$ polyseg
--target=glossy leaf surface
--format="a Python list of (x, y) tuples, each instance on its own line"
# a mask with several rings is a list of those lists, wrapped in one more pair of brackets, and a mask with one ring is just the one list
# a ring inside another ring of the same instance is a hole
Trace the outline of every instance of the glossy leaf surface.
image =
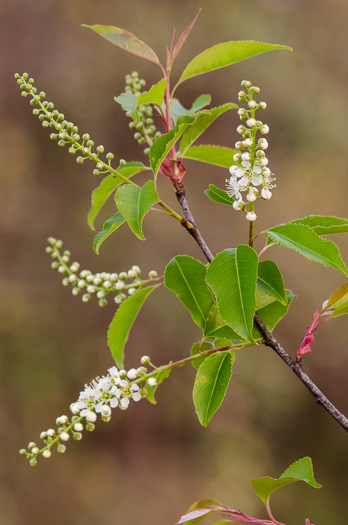
[(317, 483), (314, 478), (313, 469), (311, 458), (305, 457), (293, 463), (288, 469), (287, 468), (278, 479), (269, 477), (265, 477), (254, 479), (251, 483), (254, 490), (260, 499), (266, 504), (273, 492), (281, 487), (297, 481), (303, 481), (315, 488), (321, 488), (321, 485)]
[(200, 422), (203, 426), (207, 426), (211, 418), (221, 405), (225, 395), (232, 373), (232, 367), (234, 360), (234, 352), (217, 352), (206, 359), (199, 368), (195, 380), (193, 392), (193, 398), (196, 412)]
[(203, 110), (196, 114), (197, 119), (186, 133), (181, 141), (180, 146), (180, 151), (179, 156), (184, 157), (187, 150), (208, 127), (221, 115), (226, 112), (234, 108), (239, 108), (236, 104), (232, 103), (228, 103), (221, 106), (214, 108), (210, 110)]
[(253, 41), (232, 41), (219, 44), (207, 49), (198, 55), (188, 64), (180, 78), (178, 84), (188, 79), (204, 73), (228, 66), (232, 64), (252, 57), (265, 52), (282, 49), (291, 51), (291, 47), (280, 45), (276, 45)]
[(153, 286), (139, 290), (134, 294), (128, 297), (119, 307), (115, 314), (108, 331), (108, 344), (117, 366), (120, 368), (124, 368), (124, 348), (128, 339), (129, 333), (138, 314), (144, 302), (149, 295), (157, 286)]
[(142, 222), (146, 214), (159, 199), (158, 195), (155, 189), (153, 180), (149, 180), (141, 187), (134, 184), (122, 185), (117, 191), (115, 198), (117, 207), (127, 222), (134, 234), (141, 240), (146, 240), (142, 231)]
[(286, 293), (282, 276), (277, 266), (272, 260), (267, 260), (259, 262), (258, 271), (257, 288), (261, 291), (273, 297), (278, 301), (287, 307), (287, 302), (288, 304)]
[[(184, 158), (195, 160), (206, 163), (227, 168), (234, 164), (233, 157), (236, 152), (237, 151), (226, 147), (211, 145), (201, 145), (197, 146), (191, 146), (185, 151)], [(233, 201), (231, 199), (231, 204)]]
[(215, 294), (219, 310), (221, 316), (234, 331), (246, 340), (253, 342), (251, 332), (253, 324), (253, 318), (255, 311), (255, 299), (258, 258), (256, 253), (253, 249), (246, 245), (239, 245), (237, 249), (227, 249), (217, 255), (208, 268), (206, 280), (209, 285)]
[(114, 216), (109, 219), (104, 223), (103, 228), (95, 237), (93, 243), (93, 248), (96, 254), (99, 254), (99, 250), (102, 243), (117, 229), (122, 225), (125, 221), (121, 213), (117, 212)]
[(318, 235), (308, 226), (300, 224), (284, 224), (268, 230), (268, 234), (273, 241), (282, 246), (292, 249), (312, 261), (321, 263), (326, 266), (335, 268), (341, 271), (344, 275), (348, 275), (348, 270), (341, 258), (338, 248), (333, 242), (322, 238)]
[(218, 310), (216, 303), (214, 303), (211, 309), (208, 317), (206, 323), (204, 334), (205, 337), (210, 338), (218, 337), (227, 338), (230, 340), (243, 340), (243, 338), (234, 331), (222, 318)]
[[(286, 290), (287, 298), (287, 303), (288, 304), (284, 305), (272, 297), (257, 290), (256, 293), (256, 310), (258, 314), (269, 330), (272, 331), (275, 327), (286, 314), (291, 303), (291, 302), (295, 296), (290, 290)], [(255, 325), (253, 329), (253, 334), (254, 338), (261, 338), (263, 337), (261, 332)]]
[[(94, 223), (95, 219), (103, 206), (110, 196), (120, 185), (124, 183), (124, 180), (119, 177), (111, 175), (109, 175), (104, 178), (99, 186), (92, 192), (91, 205), (88, 216), (88, 223), (91, 229), (95, 231)], [(136, 174), (142, 171), (151, 169), (140, 162), (129, 162), (124, 165), (119, 167), (117, 171), (119, 173), (124, 177), (131, 179)]]
[(226, 191), (219, 188), (212, 184), (209, 184), (209, 189), (204, 191), (205, 195), (207, 195), (208, 198), (214, 202), (224, 204), (229, 206), (233, 206), (234, 199), (230, 197), (229, 196)]
[(183, 116), (178, 118), (176, 127), (171, 130), (167, 133), (158, 138), (153, 144), (150, 149), (150, 163), (153, 171), (156, 176), (159, 169), (165, 157), (167, 156), (171, 149), (190, 125), (194, 122), (195, 118), (190, 116)]
[(321, 235), (326, 235), (330, 234), (348, 232), (348, 221), (347, 219), (330, 216), (311, 215), (301, 219), (297, 219), (289, 223), (292, 224), (302, 224), (308, 226), (312, 228), (316, 234)]
[(205, 282), (206, 266), (199, 261), (191, 257), (178, 255), (167, 266), (165, 270), (165, 286), (176, 294), (179, 299), (190, 312), (195, 323), (204, 331), (207, 320), (214, 301), (212, 294)]

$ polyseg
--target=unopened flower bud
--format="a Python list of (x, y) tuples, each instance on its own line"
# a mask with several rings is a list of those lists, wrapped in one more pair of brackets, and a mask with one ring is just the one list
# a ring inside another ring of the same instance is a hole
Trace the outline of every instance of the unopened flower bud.
[(260, 130), (261, 134), (268, 134), (269, 132), (269, 126), (266, 124), (265, 124), (261, 126)]
[(150, 387), (153, 387), (157, 385), (157, 381), (155, 377), (150, 377), (152, 378), (149, 378), (147, 382)]
[(249, 221), (255, 221), (257, 217), (255, 213), (255, 212), (248, 211), (246, 215), (246, 219)]

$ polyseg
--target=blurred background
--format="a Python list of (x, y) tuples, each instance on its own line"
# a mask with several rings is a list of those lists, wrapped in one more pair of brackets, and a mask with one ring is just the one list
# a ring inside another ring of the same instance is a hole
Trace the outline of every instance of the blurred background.
[[(346, 522), (348, 470), (347, 434), (324, 412), (294, 375), (269, 349), (252, 348), (238, 355), (224, 404), (206, 429), (196, 419), (191, 398), (194, 371), (191, 365), (174, 372), (158, 391), (156, 407), (144, 401), (114, 415), (109, 425), (99, 422), (94, 433), (85, 433), (82, 442), (69, 442), (65, 456), (54, 454), (49, 461), (42, 459), (34, 470), (17, 451), (53, 425), (57, 416), (66, 413), (84, 385), (113, 365), (106, 341), (106, 331), (114, 313), (113, 303), (101, 310), (95, 301), (85, 304), (62, 286), (59, 274), (50, 268), (50, 257), (44, 252), (48, 235), (61, 238), (81, 267), (94, 271), (123, 271), (138, 263), (144, 275), (153, 268), (161, 274), (172, 257), (181, 252), (204, 260), (193, 241), (175, 222), (151, 213), (144, 221), (146, 243), (136, 239), (125, 225), (104, 244), (98, 257), (92, 251), (93, 234), (86, 221), (91, 191), (101, 182), (92, 175), (93, 164), (77, 165), (69, 154), (51, 141), (20, 92), (12, 75), (27, 71), (58, 109), (118, 159), (146, 160), (128, 128), (128, 120), (113, 98), (124, 90), (124, 75), (136, 69), (149, 85), (160, 80), (157, 68), (111, 45), (79, 24), (106, 24), (127, 28), (155, 49), (162, 60), (174, 26), (179, 34), (203, 7), (197, 24), (176, 62), (173, 74), (177, 79), (187, 62), (204, 49), (222, 41), (250, 39), (291, 45), (295, 52), (275, 51), (184, 83), (176, 93), (186, 107), (201, 93), (212, 93), (214, 105), (236, 100), (242, 78), (262, 87), (260, 98), (269, 104), (261, 119), (270, 125), (268, 158), (278, 183), (271, 202), (259, 204), (258, 230), (312, 213), (344, 216), (347, 206), (347, 167), (348, 5), (346, 0), (193, 0), (189, 1), (121, 0), (0, 1), (1, 44), (0, 123), (0, 367), (1, 467), (0, 522), (5, 525), (85, 525), (114, 523), (171, 524), (198, 498), (216, 498), (225, 504), (261, 517), (265, 514), (249, 483), (252, 478), (265, 475), (277, 477), (290, 463), (307, 454), (313, 458), (316, 479), (324, 485), (320, 492), (298, 483), (273, 496), (273, 515), (288, 524), (303, 524), (307, 516), (317, 525)], [(141, 356), (148, 353), (158, 365), (185, 356), (200, 334), (185, 308), (163, 287), (149, 298), (135, 325), (127, 346), (126, 368), (137, 367)], [(278, 261), (287, 285), (296, 295), (287, 318), (274, 331), (281, 344), (294, 356), (316, 307), (344, 282), (339, 272), (305, 260), (292, 251), (274, 247), (266, 254)], [(210, 201), (202, 194), (211, 182), (223, 188), (227, 171), (190, 162), (185, 179), (187, 194), (198, 225), (213, 253), (247, 240), (247, 224), (243, 216)], [(304, 358), (305, 369), (339, 409), (348, 414), (347, 378), (348, 362), (346, 321), (342, 316), (320, 329), (311, 355)], [(238, 118), (230, 111), (212, 125), (200, 142), (234, 147)], [(160, 180), (161, 197), (179, 211), (170, 183)], [(115, 212), (111, 201), (98, 218), (97, 229)], [(343, 236), (336, 238), (344, 257), (348, 252)], [(134, 180), (143, 184), (147, 175), (141, 174)]]

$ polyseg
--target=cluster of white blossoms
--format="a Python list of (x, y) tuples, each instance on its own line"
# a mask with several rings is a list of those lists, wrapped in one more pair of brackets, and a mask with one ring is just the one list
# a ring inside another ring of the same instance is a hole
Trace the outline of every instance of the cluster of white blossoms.
[[(234, 199), (233, 206), (235, 210), (245, 210), (245, 206), (249, 204), (250, 208), (246, 215), (246, 219), (253, 222), (257, 217), (254, 211), (254, 203), (256, 199), (261, 198), (268, 201), (272, 195), (271, 189), (276, 186), (271, 183), (275, 180), (271, 171), (268, 167), (268, 160), (264, 151), (268, 148), (268, 143), (267, 139), (262, 137), (257, 140), (257, 133), (259, 132), (263, 135), (268, 134), (269, 129), (268, 125), (255, 118), (256, 109), (266, 109), (267, 105), (264, 101), (256, 102), (253, 98), (254, 94), (260, 93), (260, 88), (252, 85), (250, 81), (243, 80), (241, 84), (246, 91), (239, 91), (238, 96), (240, 102), (247, 102), (248, 109), (240, 108), (238, 111), (240, 118), (246, 125), (239, 125), (236, 130), (242, 136), (243, 140), (236, 142), (235, 147), (238, 151), (233, 158), (235, 163), (229, 169), (231, 177), (226, 179), (228, 195)], [(246, 193), (246, 203), (243, 199), (243, 193)]]
[[(158, 277), (157, 272), (153, 270), (149, 272), (147, 280), (141, 280), (139, 276), (141, 269), (137, 266), (133, 266), (128, 272), (112, 273), (103, 272), (94, 274), (89, 270), (83, 270), (79, 272), (80, 264), (77, 262), (70, 263), (71, 251), (65, 250), (61, 255), (60, 250), (63, 244), (61, 240), (50, 237), (48, 240), (49, 245), (46, 249), (47, 253), (51, 254), (53, 261), (51, 265), (53, 269), (57, 269), (64, 277), (62, 281), (63, 286), (72, 286), (72, 294), (76, 296), (82, 294), (82, 301), (87, 302), (91, 300), (92, 296), (97, 296), (100, 307), (107, 306), (107, 301), (106, 296), (111, 293), (116, 293), (114, 300), (116, 304), (120, 304), (127, 298), (126, 294), (132, 295), (145, 285), (151, 284), (162, 281), (162, 277)], [(127, 279), (132, 281), (126, 284)]]
[(115, 366), (110, 368), (106, 376), (96, 378), (80, 392), (78, 400), (70, 405), (71, 419), (65, 415), (56, 418), (57, 430), (51, 428), (46, 431), (41, 432), (40, 437), (45, 445), (40, 449), (35, 442), (30, 442), (27, 450), (23, 448), (18, 452), (27, 458), (32, 466), (37, 465), (37, 456), (41, 455), (45, 458), (51, 457), (51, 448), (56, 445), (58, 453), (63, 453), (67, 450), (65, 444), (72, 437), (76, 440), (82, 440), (82, 430), (93, 431), (95, 427), (95, 423), (99, 414), (102, 421), (109, 422), (114, 408), (125, 410), (129, 407), (131, 400), (137, 402), (147, 395), (146, 386), (153, 387), (157, 386), (156, 370), (149, 373), (144, 365), (147, 364), (153, 367), (148, 356), (143, 356), (141, 360), (142, 367), (127, 370), (120, 370)]

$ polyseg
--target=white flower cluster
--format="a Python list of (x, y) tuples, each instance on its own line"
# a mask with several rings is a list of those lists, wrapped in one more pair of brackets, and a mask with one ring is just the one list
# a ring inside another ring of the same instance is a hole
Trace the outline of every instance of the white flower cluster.
[[(55, 109), (53, 103), (45, 100), (46, 95), (44, 91), (38, 93), (37, 89), (34, 85), (34, 79), (29, 77), (28, 73), (23, 73), (22, 77), (17, 72), (15, 76), (22, 92), (23, 97), (31, 96), (30, 105), (36, 106), (33, 110), (33, 114), (37, 116), (41, 122), (43, 127), (54, 129), (57, 133), (51, 133), (50, 138), (53, 140), (58, 140), (58, 145), (61, 146), (69, 145), (69, 154), (81, 153), (76, 159), (77, 163), (81, 164), (87, 159), (93, 160), (97, 165), (92, 174), (97, 175), (101, 173), (117, 173), (111, 166), (114, 155), (110, 152), (106, 154), (107, 163), (100, 159), (100, 155), (104, 153), (104, 145), (99, 145), (93, 150), (95, 144), (88, 133), (83, 134), (81, 139), (77, 126), (66, 120), (64, 114)], [(120, 166), (126, 162), (122, 159), (120, 159)]]
[[(241, 121), (245, 122), (246, 126), (240, 124), (237, 128), (237, 132), (242, 135), (243, 140), (236, 142), (235, 147), (238, 151), (233, 158), (235, 163), (229, 169), (231, 177), (226, 179), (228, 195), (234, 199), (233, 206), (235, 210), (244, 210), (245, 206), (250, 202), (250, 208), (246, 215), (246, 219), (250, 221), (256, 220), (256, 215), (254, 211), (254, 203), (256, 199), (261, 198), (268, 201), (272, 195), (271, 189), (275, 186), (271, 183), (275, 180), (271, 171), (268, 167), (268, 160), (264, 151), (268, 148), (268, 141), (262, 137), (257, 140), (256, 136), (258, 131), (263, 135), (268, 134), (269, 130), (268, 125), (255, 118), (255, 112), (259, 109), (266, 109), (267, 104), (261, 101), (258, 103), (253, 99), (253, 95), (260, 93), (260, 88), (256, 86), (252, 86), (251, 82), (245, 80), (241, 82), (241, 86), (248, 91), (240, 91), (238, 97), (240, 102), (247, 102), (248, 109), (240, 108), (238, 111)], [(243, 201), (242, 193), (246, 193), (246, 202)]]
[[(132, 295), (137, 292), (140, 288), (147, 284), (151, 284), (156, 280), (160, 282), (162, 278), (157, 276), (157, 272), (153, 270), (148, 273), (149, 279), (144, 281), (139, 278), (140, 270), (139, 266), (133, 266), (128, 272), (112, 273), (103, 272), (94, 274), (89, 270), (83, 270), (78, 273), (81, 264), (76, 262), (70, 263), (71, 251), (65, 250), (61, 256), (60, 249), (64, 243), (60, 240), (50, 237), (48, 240), (49, 246), (46, 248), (46, 252), (51, 254), (53, 261), (51, 265), (53, 269), (57, 269), (59, 273), (64, 275), (62, 282), (64, 286), (72, 286), (72, 294), (76, 296), (82, 293), (82, 302), (88, 302), (94, 296), (98, 297), (100, 307), (107, 306), (107, 301), (106, 296), (111, 293), (116, 293), (114, 300), (117, 304), (121, 304), (127, 297), (126, 293)], [(127, 279), (131, 279), (131, 283), (126, 284)]]
[[(144, 356), (141, 360), (142, 366), (136, 369), (120, 370), (115, 366), (110, 368), (107, 375), (95, 379), (80, 392), (78, 400), (70, 405), (70, 410), (73, 414), (70, 421), (66, 414), (56, 418), (57, 431), (51, 428), (46, 431), (41, 432), (40, 437), (46, 445), (40, 449), (35, 442), (29, 442), (28, 450), (24, 449), (19, 450), (21, 455), (26, 456), (32, 466), (37, 465), (37, 456), (41, 455), (45, 458), (51, 457), (51, 448), (56, 444), (58, 453), (64, 453), (66, 449), (65, 443), (70, 439), (70, 435), (76, 440), (82, 439), (82, 432), (84, 428), (88, 431), (93, 431), (98, 414), (103, 422), (110, 422), (112, 409), (117, 407), (124, 411), (129, 407), (131, 400), (137, 402), (147, 395), (147, 391), (144, 385), (145, 383), (150, 387), (157, 386), (156, 374), (155, 370), (149, 374), (144, 364), (149, 364), (153, 367), (148, 356)], [(140, 382), (144, 386), (138, 386)]]

